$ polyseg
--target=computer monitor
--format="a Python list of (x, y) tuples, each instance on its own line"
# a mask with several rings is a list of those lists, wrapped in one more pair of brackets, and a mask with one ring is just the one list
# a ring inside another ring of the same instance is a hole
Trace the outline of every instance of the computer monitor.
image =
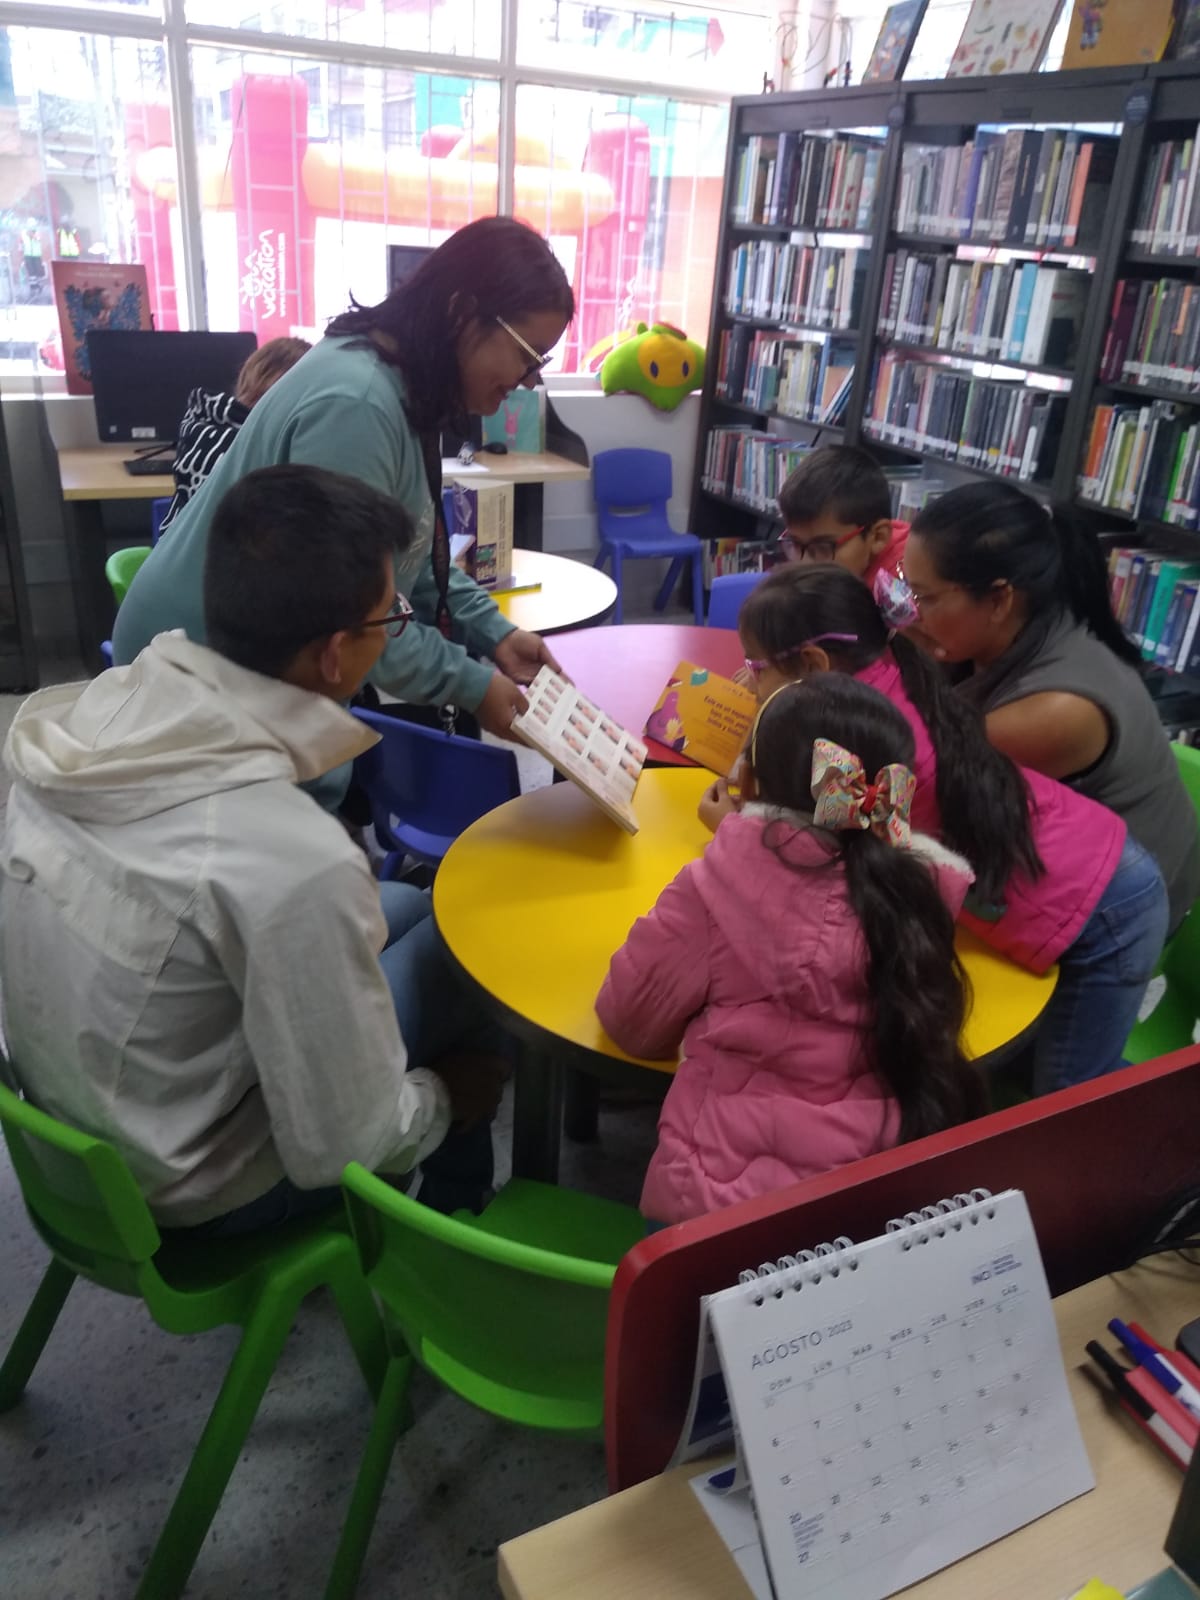
[(258, 345), (253, 332), (173, 332), (89, 330), (87, 339), (98, 431), (101, 442), (121, 442), (141, 445), (174, 444), (191, 389), (198, 387), (215, 392), (232, 391), (241, 366)]
[(414, 273), (433, 252), (433, 247), (389, 244), (387, 248), (388, 258), (387, 284), (389, 294)]

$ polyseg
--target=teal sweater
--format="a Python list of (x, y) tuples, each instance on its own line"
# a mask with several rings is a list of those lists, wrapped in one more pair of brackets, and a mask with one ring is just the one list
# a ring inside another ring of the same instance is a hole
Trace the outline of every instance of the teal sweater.
[(436, 627), (437, 591), (430, 558), (435, 517), (419, 442), (405, 414), (403, 376), (368, 348), (349, 339), (326, 337), (257, 403), (232, 445), (140, 569), (119, 612), (113, 635), (114, 662), (128, 664), (157, 632), (182, 628), (192, 640), (204, 643), (203, 574), (209, 525), (218, 503), (233, 484), (253, 469), (290, 462), (312, 464), (359, 478), (398, 500), (407, 510), (417, 531), (413, 545), (396, 560), (396, 586), (409, 597), (419, 620), (386, 646), (371, 681), (406, 701), (430, 704), (452, 703), (474, 711), (487, 689), (493, 669), (467, 656), (468, 648), (486, 656), (512, 628), (487, 594), (461, 571), (452, 567), (448, 592), (456, 642), (446, 640)]

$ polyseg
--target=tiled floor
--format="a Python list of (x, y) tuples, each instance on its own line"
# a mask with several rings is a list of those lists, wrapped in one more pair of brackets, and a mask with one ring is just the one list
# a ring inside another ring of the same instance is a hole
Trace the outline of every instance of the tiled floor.
[[(183, 1340), (160, 1332), (136, 1304), (77, 1284), (23, 1402), (0, 1418), (0, 1595), (6, 1600), (126, 1600), (132, 1593), (229, 1359), (234, 1335), (221, 1332)], [(595, 1444), (553, 1440), (494, 1422), (420, 1377), (414, 1391), (417, 1425), (400, 1441), (360, 1591), (363, 1600), (477, 1600), (496, 1596), (495, 1549), (499, 1542), (601, 1497), (605, 1489), (602, 1448)], [(369, 1402), (331, 1307), (319, 1298), (304, 1307), (201, 1555), (188, 1594), (194, 1600), (320, 1597), (369, 1423)], [(603, 1105), (599, 1142), (584, 1148), (565, 1143), (562, 1182), (635, 1203), (655, 1132), (652, 1106)], [(0, 1351), (5, 1351), (43, 1270), (45, 1252), (27, 1224), (7, 1157), (0, 1152)], [(496, 1142), (503, 1178), (509, 1145), (508, 1105), (497, 1122)], [(6, 734), (17, 700), (0, 696), (0, 737)], [(659, 564), (645, 562), (644, 595), (652, 595)], [(635, 604), (627, 619), (650, 620), (645, 606)], [(543, 777), (531, 764), (526, 783)]]

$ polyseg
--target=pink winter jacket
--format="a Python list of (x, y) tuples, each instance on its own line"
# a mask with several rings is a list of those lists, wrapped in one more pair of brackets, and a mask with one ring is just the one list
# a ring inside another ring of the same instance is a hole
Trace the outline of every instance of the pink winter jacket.
[[(1108, 808), (1069, 787), (1034, 770), (1021, 767), (1030, 798), (1031, 835), (1046, 872), (1036, 880), (1020, 870), (1010, 877), (1002, 906), (964, 908), (959, 920), (982, 940), (1028, 970), (1043, 974), (1076, 941), (1117, 869), (1127, 835), (1126, 823)], [(926, 725), (903, 688), (900, 671), (889, 651), (855, 676), (884, 694), (908, 720), (917, 746), (913, 769), (917, 784), (911, 812), (913, 827), (940, 837), (941, 819), (936, 796), (936, 755)]]
[[(847, 893), (844, 871), (809, 829), (774, 823), (791, 866), (780, 860), (762, 839), (770, 819), (764, 808), (752, 806), (724, 819), (703, 857), (684, 868), (615, 954), (595, 1007), (608, 1034), (629, 1053), (655, 1059), (683, 1055), (660, 1115), (658, 1144), (645, 1179), (640, 1209), (651, 1219), (673, 1223), (756, 1196), (895, 1145), (899, 1131), (899, 1109), (873, 1068), (872, 1014), (866, 979), (867, 949)], [(936, 859), (938, 883), (953, 914), (957, 912), (971, 875), (960, 859), (918, 835), (913, 846)]]

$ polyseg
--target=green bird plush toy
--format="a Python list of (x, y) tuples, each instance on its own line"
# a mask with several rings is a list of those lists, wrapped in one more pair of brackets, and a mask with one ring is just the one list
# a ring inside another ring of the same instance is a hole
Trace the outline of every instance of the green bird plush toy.
[(704, 347), (687, 337), (682, 330), (665, 323), (657, 323), (649, 327), (640, 321), (635, 333), (615, 346), (603, 362), (600, 373), (600, 382), (604, 394), (639, 393), (657, 408), (665, 411), (675, 409), (687, 393), (702, 387), (705, 367)]

